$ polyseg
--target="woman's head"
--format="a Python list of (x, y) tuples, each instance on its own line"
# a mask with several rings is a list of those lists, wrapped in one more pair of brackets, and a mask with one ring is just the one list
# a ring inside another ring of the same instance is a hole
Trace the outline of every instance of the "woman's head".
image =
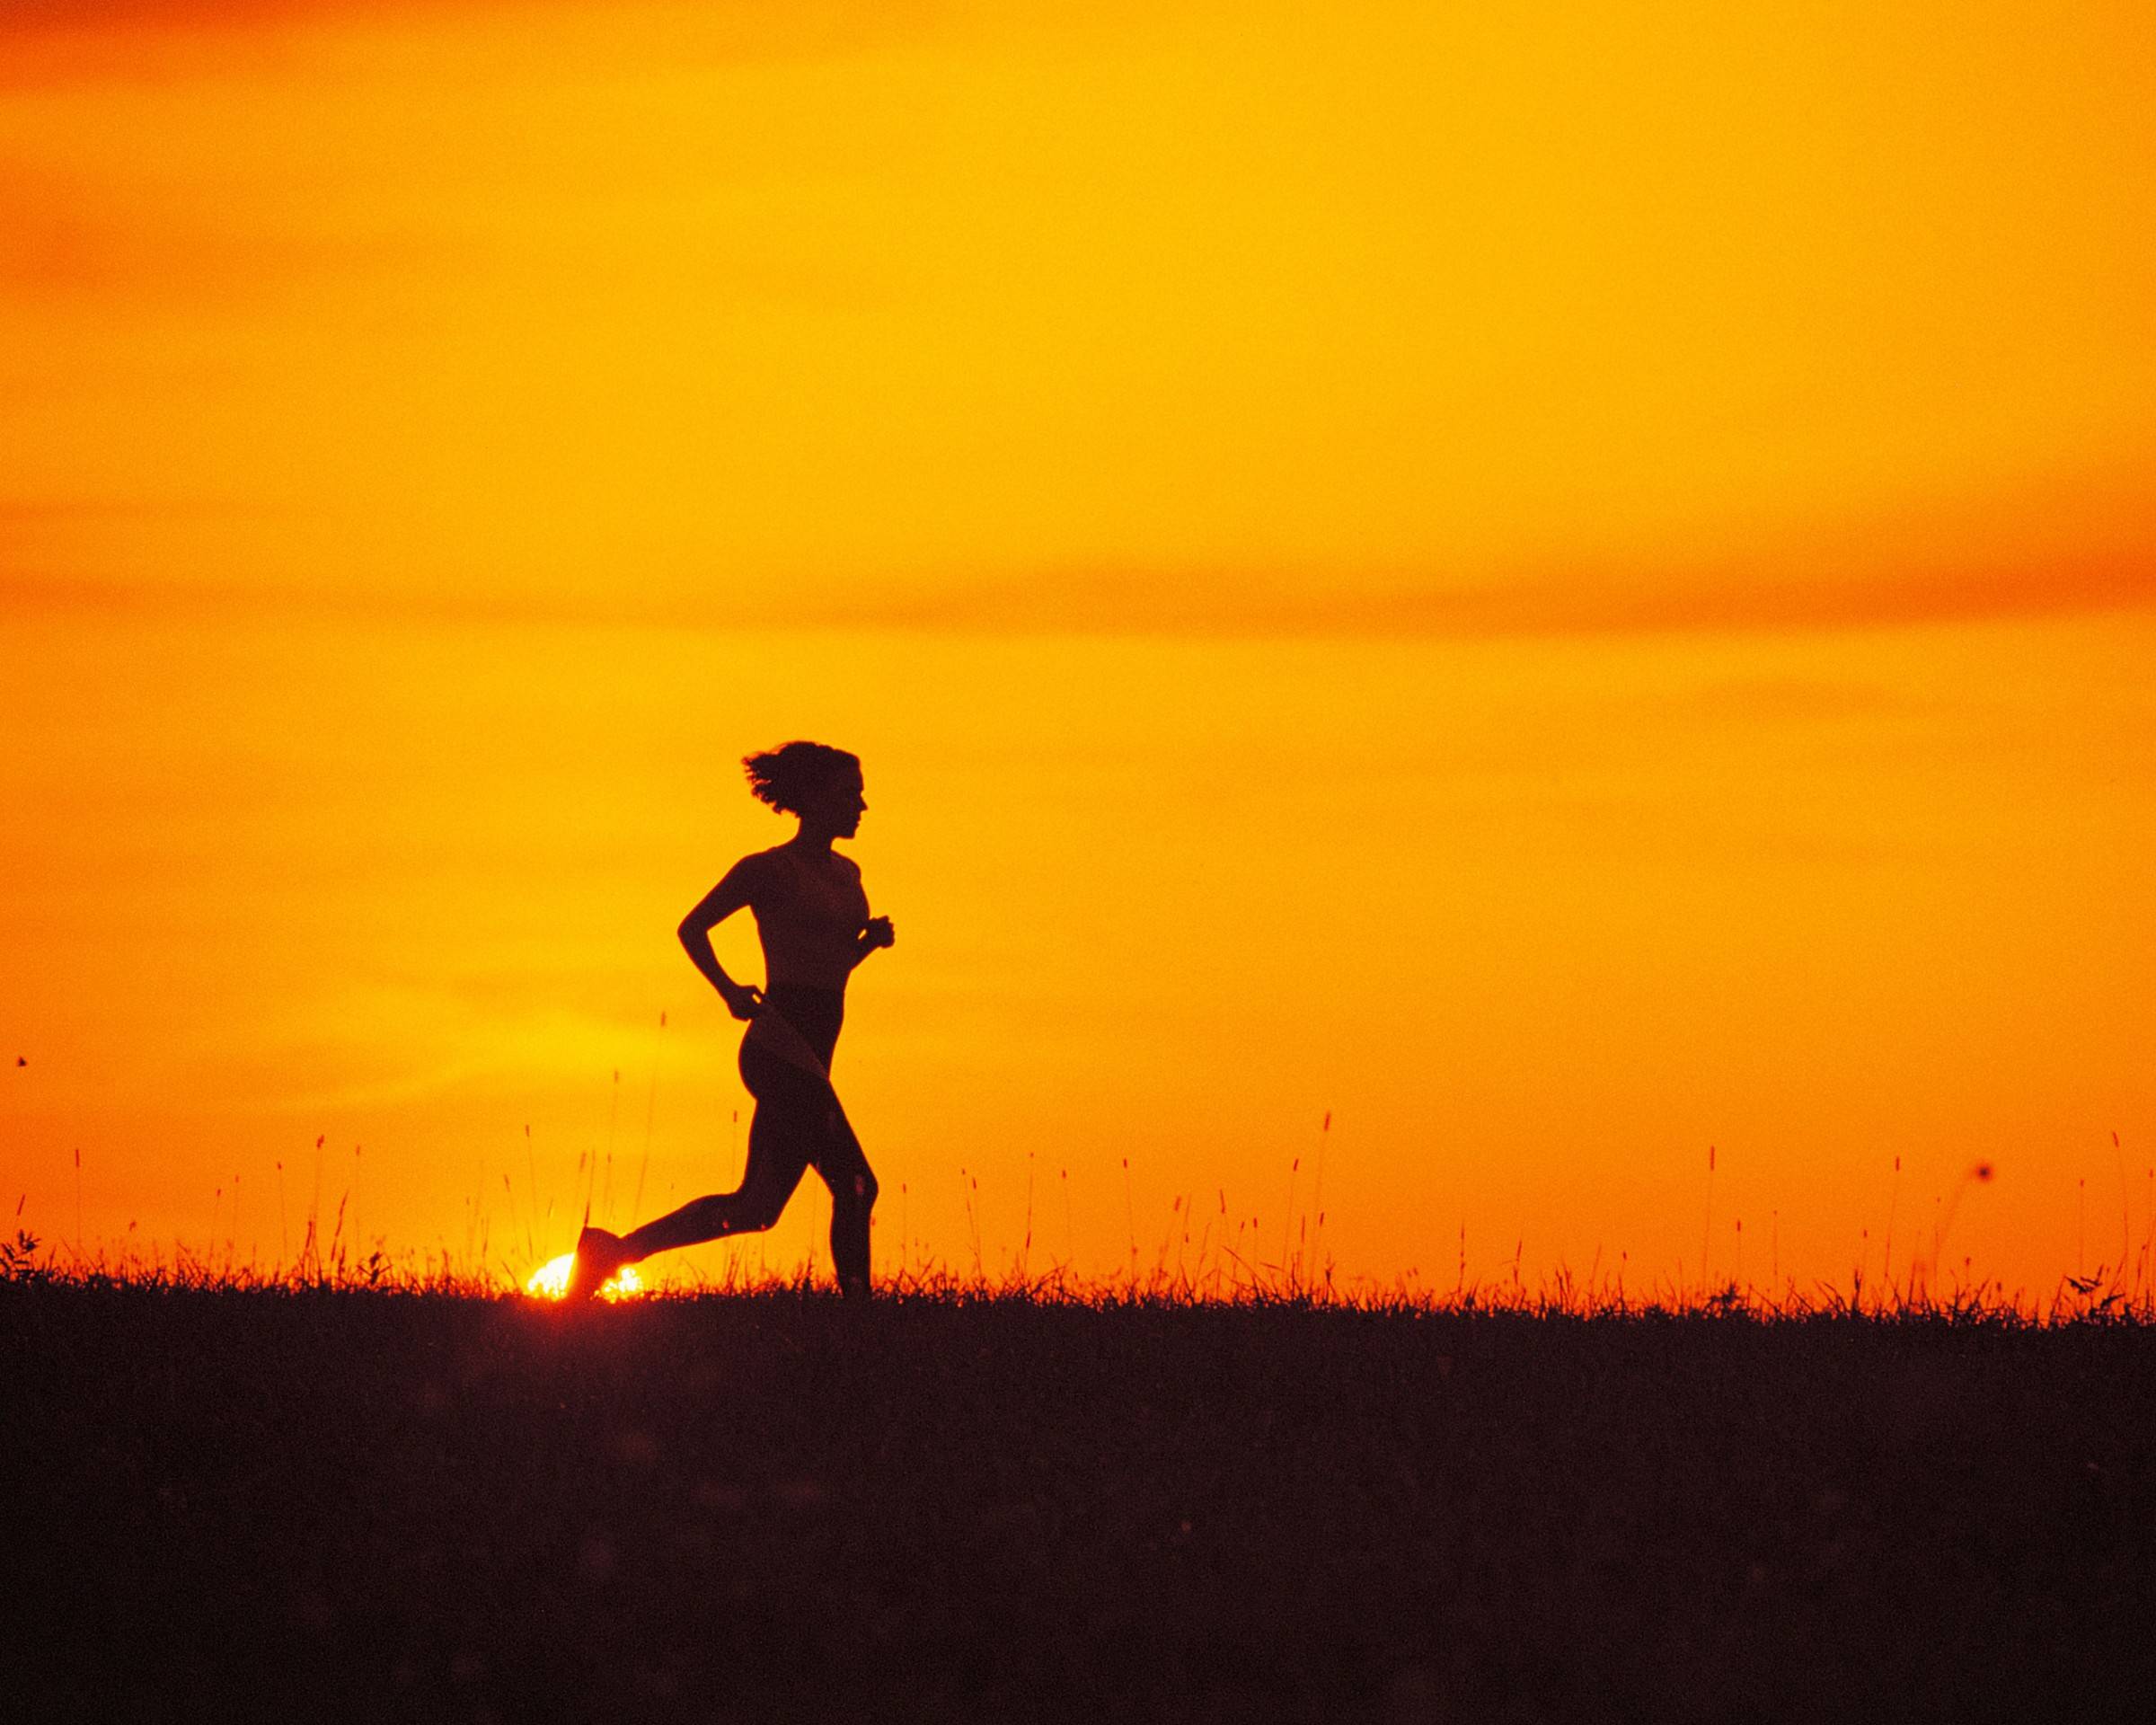
[(860, 758), (853, 753), (818, 743), (796, 740), (745, 757), (743, 763), (753, 795), (773, 808), (828, 827), (836, 836), (853, 832), (865, 806), (862, 798), (863, 783)]

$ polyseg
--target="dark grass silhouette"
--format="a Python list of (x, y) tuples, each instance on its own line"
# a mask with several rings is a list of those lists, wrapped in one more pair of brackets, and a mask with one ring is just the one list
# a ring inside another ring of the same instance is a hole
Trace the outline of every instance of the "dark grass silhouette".
[(28, 1718), (635, 1718), (1633, 1720), (2069, 1719), (2145, 1702), (2156, 1676), (2156, 1331), (2117, 1321), (2037, 1326), (2001, 1317), (1534, 1316), (1493, 1311), (904, 1295), (861, 1307), (806, 1288), (574, 1310), (406, 1290), (216, 1287), (31, 1276), (0, 1283), (13, 1716)]

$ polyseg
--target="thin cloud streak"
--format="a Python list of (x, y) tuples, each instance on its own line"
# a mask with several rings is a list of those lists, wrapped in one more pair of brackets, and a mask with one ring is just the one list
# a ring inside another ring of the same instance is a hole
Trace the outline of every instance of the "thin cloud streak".
[(19, 0), (0, 9), (0, 88), (27, 89), (98, 82), (172, 84), (231, 76), (233, 49), (245, 45), (271, 58), (311, 33), (489, 29), (514, 38), (521, 22), (590, 21), (616, 40), (648, 26), (676, 65), (738, 64), (841, 58), (936, 31), (946, 22), (943, 9), (924, 0), (654, 0), (606, 7), (586, 0)]
[[(514, 13), (543, 13), (599, 9), (590, 0), (13, 0), (0, 14), (0, 35), (93, 31), (258, 30), (308, 21), (377, 20), (473, 17), (490, 19)], [(771, 26), (853, 19), (865, 31), (894, 17), (933, 15), (937, 8), (874, 0), (705, 0), (654, 5), (648, 0), (641, 10), (696, 13), (741, 25), (760, 22)]]
[[(158, 615), (212, 619), (223, 614), (464, 625), (501, 624), (828, 633), (893, 632), (970, 637), (1086, 636), (1107, 638), (1478, 640), (1822, 632), (1930, 627), (2156, 610), (2156, 558), (2052, 566), (1996, 575), (1629, 590), (1541, 582), (1465, 589), (1435, 587), (1371, 596), (1265, 591), (1272, 584), (1216, 571), (1075, 579), (1063, 572), (1030, 579), (928, 588), (913, 594), (762, 597), (718, 583), (705, 596), (460, 591), (401, 592), (349, 585), (301, 588), (227, 582), (137, 582), (47, 574), (25, 567), (0, 575), (0, 604), (20, 614)], [(196, 518), (206, 511), (173, 506), (125, 510), (128, 519)], [(0, 505), (0, 527), (41, 515)]]
[(0, 222), (12, 242), (0, 255), (0, 294), (39, 306), (218, 305), (247, 303), (284, 287), (346, 279), (354, 273), (435, 268), (478, 255), (472, 243), (446, 234), (301, 232), (265, 220), (220, 225), (137, 199), (119, 208), (110, 189), (29, 183), (21, 179), (0, 190)]
[(1551, 579), (1462, 589), (1433, 585), (1374, 596), (1324, 594), (1227, 597), (1257, 585), (1221, 575), (1151, 576), (1089, 580), (1066, 576), (954, 592), (888, 606), (874, 618), (879, 624), (959, 633), (1072, 633), (1446, 639), (1811, 632), (1925, 626), (2156, 609), (2156, 557), (2128, 562), (2047, 565), (2013, 571), (1848, 582), (1798, 581), (1629, 588), (1605, 584), (1569, 586)]

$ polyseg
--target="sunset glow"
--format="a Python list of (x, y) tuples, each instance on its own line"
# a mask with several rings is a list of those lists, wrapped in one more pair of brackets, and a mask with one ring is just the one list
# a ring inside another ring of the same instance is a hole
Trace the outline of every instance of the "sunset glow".
[[(526, 1293), (543, 1299), (560, 1300), (566, 1295), (575, 1260), (574, 1252), (554, 1258), (533, 1271), (524, 1285)], [(611, 1301), (634, 1296), (645, 1291), (644, 1282), (636, 1266), (625, 1266), (598, 1289), (596, 1298)]]
[[(0, 17), (0, 1140), (23, 1225), (84, 1260), (154, 1242), (276, 1262), (347, 1199), (346, 1238), (520, 1279), (580, 1215), (618, 1228), (738, 1179), (748, 1127), (732, 1019), (681, 957), (674, 925), (735, 858), (790, 830), (744, 794), (738, 757), (797, 735), (858, 751), (870, 809), (852, 854), (900, 940), (857, 976), (835, 1072), (880, 1181), (876, 1262), (1109, 1274), (1211, 1256), (1386, 1285), (1590, 1272), (1653, 1285), (1966, 1277), (2046, 1295), (2065, 1274), (2156, 1271), (2156, 16), (2127, 4), (1799, 8), (957, 4), (81, 0)], [(770, 1234), (684, 1254), (682, 1274), (822, 1263), (820, 1194)], [(746, 917), (718, 942), (736, 975), (760, 974)]]

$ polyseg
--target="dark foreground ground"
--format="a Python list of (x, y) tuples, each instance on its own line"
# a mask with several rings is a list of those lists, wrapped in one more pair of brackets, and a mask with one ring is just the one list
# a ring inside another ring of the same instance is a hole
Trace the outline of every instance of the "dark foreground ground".
[(163, 1291), (0, 1284), (0, 1473), (10, 1645), (0, 1712), (19, 1719), (1072, 1719), (1477, 1721), (2156, 1718), (2156, 1332), (1723, 1319), (1570, 1321), (1257, 1309), (896, 1302), (862, 1312), (791, 1294), (563, 1312), (424, 1296)]

